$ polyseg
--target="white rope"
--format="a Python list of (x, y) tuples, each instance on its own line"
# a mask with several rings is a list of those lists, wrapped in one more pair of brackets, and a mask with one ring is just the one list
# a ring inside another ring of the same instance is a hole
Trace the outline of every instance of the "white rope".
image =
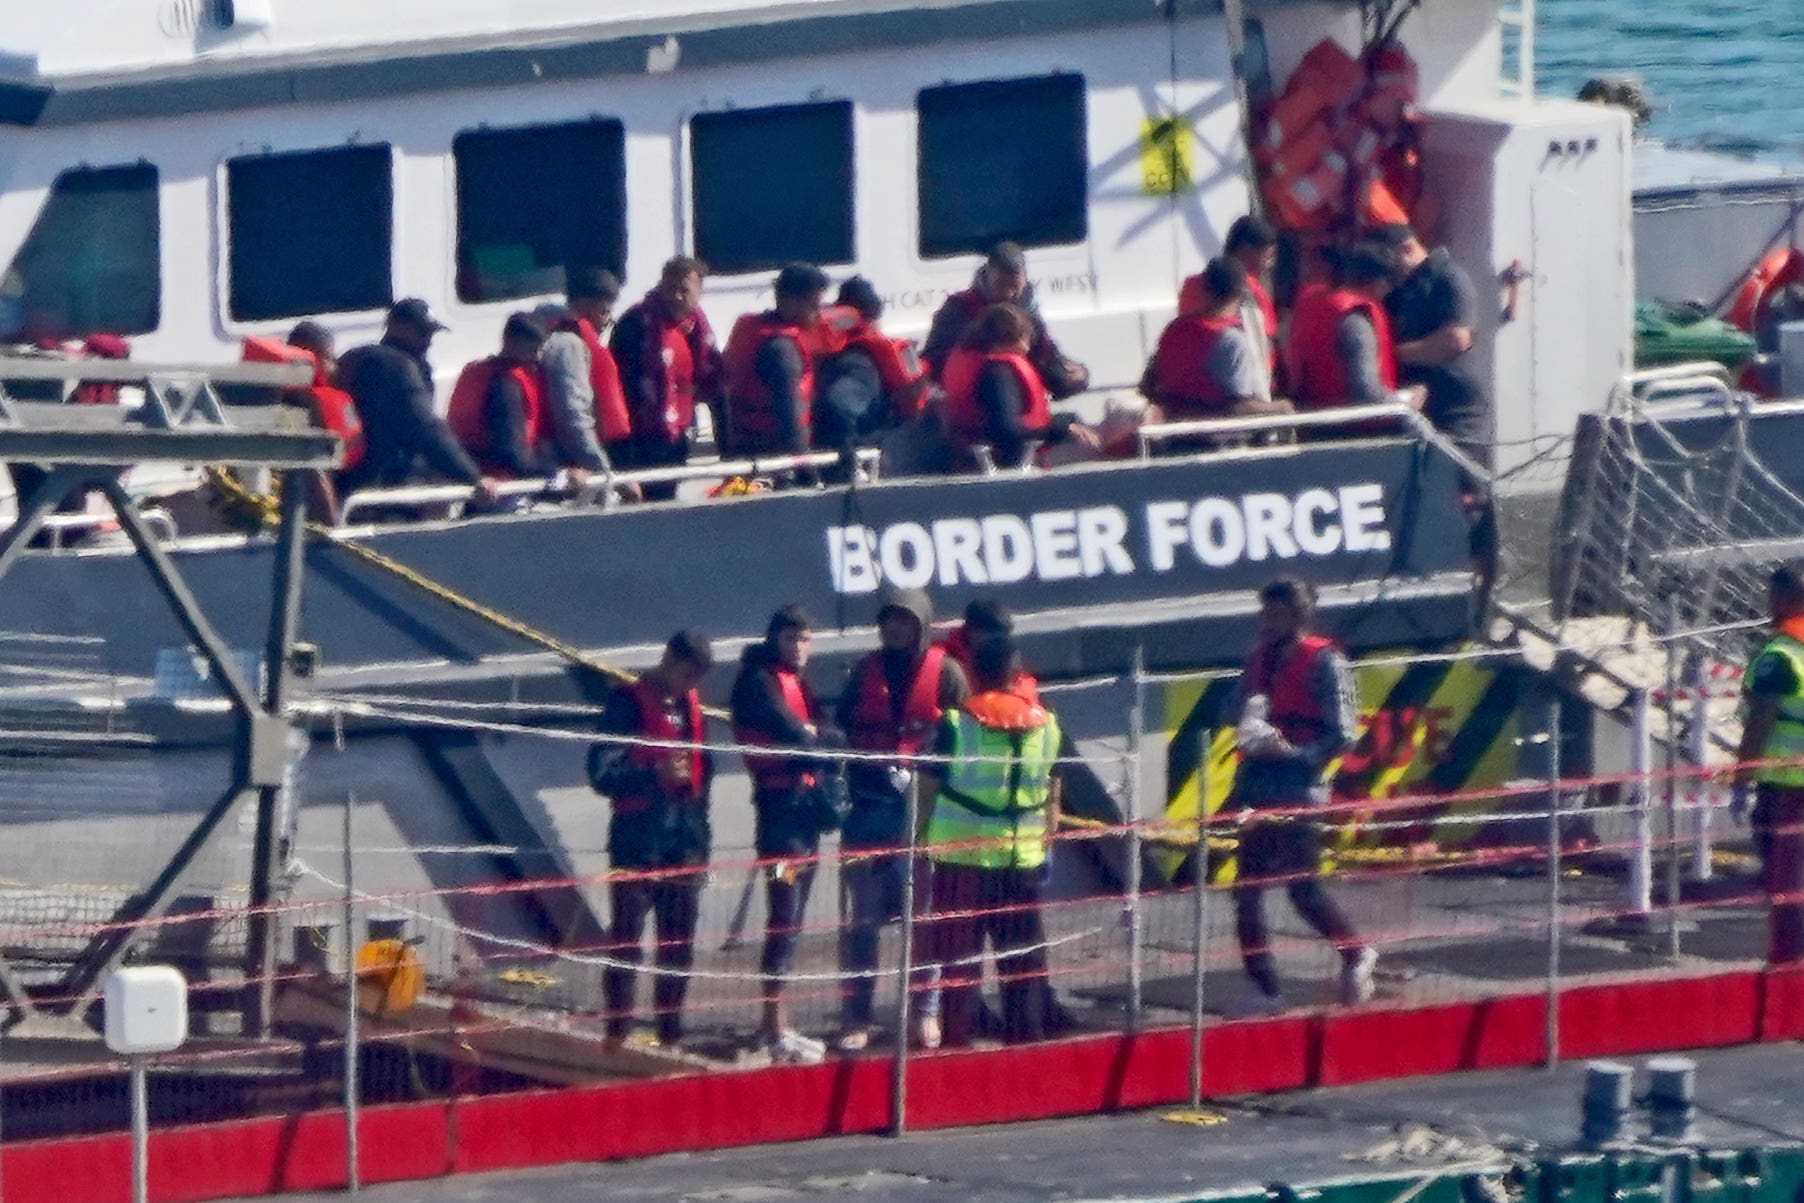
[[(412, 918), (475, 941), (489, 943), (572, 964), (605, 969), (628, 969), (653, 975), (739, 982), (764, 982), (773, 975), (755, 972), (671, 968), (599, 955), (574, 953), (545, 947), (522, 939), (491, 933), (397, 904), (391, 899), (352, 889), (351, 895), (367, 904), (379, 905), (389, 914)], [(880, 967), (869, 970), (826, 973), (785, 973), (779, 976), (788, 981), (838, 982), (856, 978), (880, 979), (899, 975), (900, 970)], [(1047, 951), (1115, 929), (1112, 923), (1049, 939), (1038, 944), (1005, 950), (1008, 956)], [(346, 886), (298, 859), (290, 863), (299, 872), (322, 883), (342, 896)], [(966, 958), (915, 965), (913, 971), (981, 964), (985, 958), (981, 951)]]

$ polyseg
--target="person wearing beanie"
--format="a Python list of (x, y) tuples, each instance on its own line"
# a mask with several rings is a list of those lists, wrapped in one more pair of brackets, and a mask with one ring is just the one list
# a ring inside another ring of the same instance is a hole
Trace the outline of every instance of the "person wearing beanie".
[(870, 280), (855, 275), (844, 282), (824, 320), (830, 329), (831, 352), (821, 362), (817, 385), (814, 444), (824, 449), (845, 449), (890, 426), (906, 423), (923, 412), (934, 388), (911, 340), (890, 339), (879, 326), (885, 306)]
[(740, 317), (730, 335), (724, 352), (727, 379), (723, 449), (727, 455), (800, 454), (810, 450), (822, 301), (830, 283), (825, 273), (813, 264), (795, 263), (785, 266), (774, 280), (774, 308)]
[[(849, 809), (841, 835), (843, 909), (846, 919), (841, 935), (842, 1027), (838, 1042), (841, 1051), (859, 1051), (870, 1041), (880, 928), (900, 918), (908, 864), (908, 793), (913, 787), (916, 765), (908, 760), (885, 761), (865, 759), (852, 761), (848, 770)], [(964, 701), (969, 689), (962, 669), (931, 638), (932, 608), (930, 598), (920, 589), (889, 589), (883, 596), (877, 617), (880, 647), (857, 662), (835, 715), (853, 750), (913, 756), (928, 752), (941, 714)], [(937, 996), (925, 971), (909, 984), (920, 1005), (915, 1016), (917, 1040), (924, 1045), (938, 1044)]]
[(454, 387), (446, 419), (461, 444), (487, 475), (504, 479), (547, 475), (547, 465), (540, 446), (544, 431), (543, 382), (537, 359), (545, 337), (544, 330), (530, 314), (514, 313), (505, 322), (499, 354), (467, 365)]

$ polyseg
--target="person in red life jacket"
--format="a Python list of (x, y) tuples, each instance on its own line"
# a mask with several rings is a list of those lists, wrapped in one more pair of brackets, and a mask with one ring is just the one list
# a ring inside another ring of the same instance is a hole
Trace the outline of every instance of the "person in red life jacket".
[(725, 431), (723, 449), (727, 455), (801, 454), (810, 449), (815, 387), (815, 369), (822, 301), (830, 283), (826, 274), (813, 264), (793, 263), (783, 267), (774, 281), (774, 307), (768, 311), (740, 316), (730, 334), (724, 356), (726, 372)]
[[(1288, 375), (1297, 409), (1310, 412), (1350, 405), (1375, 404), (1389, 400), (1398, 392), (1398, 377), (1390, 321), (1382, 302), (1389, 288), (1391, 264), (1388, 252), (1382, 247), (1363, 244), (1337, 257), (1337, 283), (1305, 285), (1298, 294), (1285, 347)], [(1413, 405), (1420, 406), (1424, 390), (1416, 385), (1402, 392)]]
[(436, 334), (446, 328), (436, 320), (424, 300), (409, 297), (391, 306), (381, 342), (350, 349), (338, 362), (338, 384), (351, 396), (363, 426), (366, 454), (357, 466), (341, 471), (337, 482), (342, 495), (367, 486), (387, 487), (407, 483), (421, 463), (444, 478), (473, 486), (479, 496), (491, 502), (496, 497), (493, 479), (484, 475), (437, 412), (431, 367), (426, 355)]
[(598, 729), (614, 738), (591, 746), (587, 771), (592, 788), (611, 800), (608, 840), (611, 923), (606, 956), (613, 962), (603, 972), (607, 1037), (620, 1041), (630, 1036), (635, 1008), (636, 966), (641, 962), (647, 917), (655, 920), (654, 961), (660, 969), (653, 986), (655, 1032), (658, 1042), (669, 1047), (681, 1041), (683, 1007), (711, 838), (708, 805), (713, 772), (712, 756), (698, 746), (706, 734), (698, 689), (714, 662), (710, 642), (697, 632), (681, 630), (668, 641), (658, 665), (634, 681), (614, 689), (607, 701)]
[[(718, 409), (724, 374), (721, 356), (706, 318), (699, 306), (707, 266), (693, 257), (676, 257), (665, 263), (657, 286), (621, 316), (609, 341), (624, 387), (631, 432), (612, 454), (616, 469), (664, 467), (686, 463), (690, 452), (690, 431), (698, 403)], [(675, 484), (646, 486), (645, 497), (656, 500), (675, 497)]]
[[(285, 344), (312, 357), (314, 382), (310, 388), (286, 391), (284, 400), (307, 407), (317, 425), (339, 436), (343, 444), (342, 470), (354, 469), (364, 457), (364, 441), (362, 424), (350, 395), (336, 386), (337, 359), (334, 336), (326, 327), (312, 320), (302, 320), (289, 332)], [(310, 516), (334, 526), (341, 519), (337, 493), (332, 476), (326, 471), (312, 471), (305, 474)], [(251, 340), (246, 341), (246, 358), (251, 359)]]
[(1273, 227), (1263, 218), (1246, 214), (1230, 225), (1222, 253), (1242, 270), (1246, 286), (1240, 309), (1242, 326), (1257, 353), (1261, 353), (1268, 374), (1267, 391), (1275, 395), (1274, 376), (1278, 366), (1279, 321), (1276, 306), (1266, 283), (1277, 261), (1277, 235)]
[(546, 476), (549, 469), (540, 448), (544, 430), (543, 382), (537, 359), (545, 337), (543, 329), (528, 313), (514, 313), (505, 321), (500, 354), (468, 365), (455, 385), (446, 418), (461, 443), (487, 475), (507, 479)]
[[(1002, 602), (992, 599), (978, 599), (969, 603), (964, 611), (962, 624), (951, 631), (940, 643), (948, 655), (955, 659), (969, 679), (973, 672), (973, 656), (978, 646), (995, 639), (1012, 638), (1014, 629), (1013, 615)], [(1037, 678), (1018, 665), (1018, 670), (1009, 687), (1029, 702), (1038, 703), (1040, 698)]]
[(621, 289), (617, 278), (604, 268), (568, 268), (566, 275), (566, 305), (544, 313), (548, 334), (539, 356), (545, 389), (545, 418), (548, 449), (553, 466), (565, 469), (574, 484), (581, 486), (592, 473), (608, 473), (612, 453), (631, 433), (625, 395), (612, 351), (602, 341)]
[(885, 304), (869, 280), (855, 275), (841, 285), (828, 321), (836, 327), (838, 348), (821, 360), (817, 374), (814, 422), (814, 444), (825, 449), (847, 449), (887, 428), (911, 421), (925, 411), (935, 386), (910, 342), (889, 338), (879, 326)]
[[(1288, 402), (1272, 399), (1264, 358), (1242, 325), (1247, 283), (1242, 267), (1225, 257), (1214, 258), (1196, 278), (1198, 286), (1192, 308), (1165, 326), (1142, 380), (1141, 390), (1157, 408), (1153, 421), (1280, 415), (1295, 412)], [(1214, 440), (1189, 439), (1170, 442), (1169, 451), (1216, 445)]]
[(1224, 812), (1239, 816), (1239, 843), (1235, 890), (1237, 938), (1252, 991), (1240, 1009), (1247, 1014), (1274, 1014), (1285, 1005), (1264, 919), (1264, 889), (1282, 883), (1299, 914), (1340, 952), (1342, 959), (1341, 996), (1348, 1006), (1371, 998), (1376, 952), (1360, 938), (1347, 916), (1318, 880), (1323, 848), (1318, 821), (1308, 811), (1329, 803), (1331, 764), (1354, 743), (1358, 705), (1347, 660), (1332, 641), (1311, 631), (1315, 602), (1313, 587), (1299, 580), (1280, 577), (1260, 590), (1259, 638), (1246, 660), (1224, 720), (1235, 727), (1240, 763)]
[[(907, 867), (909, 789), (913, 788), (915, 768), (909, 761), (851, 760), (847, 773), (850, 804), (841, 835), (842, 928), (839, 952), (841, 972), (846, 975), (842, 991), (842, 1029), (837, 1042), (841, 1051), (859, 1051), (869, 1044), (880, 929), (900, 918)], [(852, 750), (917, 755), (928, 752), (941, 715), (968, 697), (967, 679), (955, 660), (931, 642), (932, 604), (923, 590), (887, 590), (877, 615), (880, 648), (859, 660), (837, 705), (836, 718)], [(923, 969), (909, 985), (916, 1001), (917, 1038), (924, 1043), (937, 1043), (937, 994), (932, 988), (932, 975)]]
[[(85, 338), (80, 345), (79, 356), (88, 359), (122, 361), (131, 358), (131, 348), (128, 340), (120, 336), (106, 333), (96, 333)], [(70, 394), (69, 403), (81, 405), (92, 404), (119, 404), (121, 386), (118, 382), (86, 381), (77, 385)]]
[(1034, 325), (1025, 311), (1012, 304), (996, 304), (984, 310), (968, 328), (959, 347), (948, 357), (941, 381), (947, 395), (944, 413), (946, 432), (958, 464), (968, 469), (976, 463), (975, 447), (987, 446), (995, 466), (1007, 468), (1023, 465), (1037, 444), (1055, 444), (1072, 438), (1098, 453), (1102, 443), (1095, 431), (1075, 421), (1070, 415), (1054, 415), (1050, 408), (1051, 397), (1029, 355)]
[(970, 288), (950, 296), (936, 313), (920, 355), (933, 375), (941, 380), (954, 351), (960, 346), (968, 329), (989, 306), (1008, 305), (1019, 307), (1030, 319), (1030, 334), (1026, 356), (1032, 362), (1053, 399), (1063, 399), (1084, 391), (1089, 386), (1089, 369), (1065, 356), (1055, 344), (1037, 310), (1023, 249), (1012, 241), (996, 244), (976, 273)]
[[(813, 1064), (824, 1058), (825, 1044), (801, 1035), (788, 1025), (781, 993), (792, 962), (818, 863), (820, 837), (831, 825), (819, 808), (820, 784), (835, 768), (802, 754), (775, 756), (746, 751), (743, 758), (752, 781), (756, 853), (764, 868), (768, 917), (759, 971), (763, 974), (763, 1040), (775, 1061)], [(804, 676), (812, 640), (812, 622), (800, 608), (791, 604), (771, 615), (764, 640), (746, 648), (730, 702), (735, 743), (802, 753), (820, 746), (843, 745)]]

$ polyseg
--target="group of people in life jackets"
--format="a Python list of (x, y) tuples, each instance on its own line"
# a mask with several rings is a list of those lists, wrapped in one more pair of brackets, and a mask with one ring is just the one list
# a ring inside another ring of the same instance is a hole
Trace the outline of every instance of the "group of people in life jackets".
[[(613, 322), (620, 282), (604, 268), (571, 268), (564, 302), (507, 317), (498, 351), (462, 368), (443, 418), (435, 412), (428, 350), (442, 325), (418, 298), (391, 307), (382, 341), (335, 359), (328, 332), (304, 321), (286, 341), (247, 339), (247, 359), (305, 359), (317, 373), (308, 395), (323, 424), (345, 436), (346, 455), (337, 490), (405, 483), (425, 468), (440, 478), (470, 484), (492, 509), (498, 480), (563, 474), (578, 487), (595, 473), (687, 463), (699, 408), (712, 413), (720, 451), (730, 458), (844, 450), (901, 426), (917, 427), (920, 470), (962, 471), (984, 466), (1054, 465), (1132, 452), (1140, 421), (1273, 416), (1405, 397), (1481, 462), (1490, 456), (1491, 414), (1483, 389), (1465, 363), (1472, 344), (1472, 284), (1443, 250), (1429, 251), (1407, 226), (1380, 226), (1354, 245), (1305, 254), (1289, 311), (1280, 311), (1270, 282), (1279, 236), (1263, 219), (1245, 216), (1230, 227), (1222, 254), (1181, 284), (1177, 316), (1162, 332), (1139, 387), (1150, 405), (1140, 416), (1086, 424), (1054, 405), (1089, 388), (1089, 371), (1061, 351), (1035, 305), (1025, 251), (1007, 241), (992, 248), (967, 288), (946, 298), (921, 347), (883, 332), (883, 301), (870, 281), (854, 275), (836, 289), (820, 267), (796, 262), (777, 272), (771, 308), (739, 317), (721, 350), (699, 304), (708, 268), (693, 257), (672, 258), (651, 290)], [(667, 481), (630, 494), (650, 500), (675, 495)]]
[[(818, 1062), (828, 1045), (791, 1025), (784, 999), (827, 833), (838, 832), (840, 1022), (832, 1044), (848, 1055), (868, 1048), (873, 1036), (881, 930), (914, 916), (907, 1037), (921, 1048), (963, 1047), (980, 1038), (1032, 1042), (1076, 1027), (1052, 987), (1042, 903), (1074, 750), (1022, 662), (1007, 609), (988, 598), (968, 605), (962, 625), (935, 640), (931, 600), (920, 590), (890, 589), (877, 613), (878, 647), (857, 661), (837, 702), (829, 706), (808, 682), (813, 623), (801, 609), (787, 605), (771, 615), (764, 639), (745, 649), (730, 695), (731, 734), (751, 780), (757, 862), (766, 898), (760, 1041), (775, 1061)], [(714, 659), (706, 637), (684, 630), (671, 637), (657, 666), (611, 692), (588, 761), (589, 782), (609, 801), (610, 919), (604, 979), (606, 1037), (615, 1041), (676, 1045), (684, 1039), (684, 1009), (711, 846), (711, 789), (716, 769), (700, 694)], [(1250, 985), (1244, 1013), (1269, 1013), (1284, 1006), (1263, 915), (1264, 889), (1281, 882), (1301, 914), (1340, 952), (1342, 1001), (1355, 1006), (1372, 998), (1376, 955), (1318, 881), (1322, 840), (1311, 810), (1327, 800), (1330, 766), (1353, 742), (1357, 715), (1347, 658), (1312, 626), (1315, 594), (1303, 582), (1280, 578), (1261, 591), (1260, 630), (1230, 710), (1241, 758), (1227, 810), (1241, 833), (1236, 928)], [(637, 1025), (636, 984), (649, 919), (655, 928), (651, 1027)], [(981, 997), (986, 942), (993, 953), (1001, 1007), (993, 1012)]]
[[(730, 696), (731, 731), (751, 779), (757, 856), (768, 907), (760, 968), (764, 1006), (761, 1041), (777, 1061), (814, 1062), (826, 1055), (827, 1043), (791, 1026), (784, 999), (826, 833), (839, 833), (841, 1023), (833, 1043), (841, 1052), (858, 1053), (872, 1040), (881, 929), (916, 915), (910, 1037), (923, 1047), (962, 1046), (981, 1036), (1026, 1042), (1073, 1025), (1050, 988), (1040, 901), (1060, 809), (1063, 737), (1015, 649), (1010, 614), (995, 602), (973, 602), (961, 627), (936, 641), (931, 602), (919, 589), (886, 593), (878, 615), (879, 647), (858, 661), (837, 704), (828, 706), (807, 681), (813, 623), (790, 605), (771, 615), (765, 639), (745, 649)], [(613, 691), (588, 761), (591, 785), (610, 800), (610, 966), (604, 976), (608, 1038), (671, 1045), (684, 1039), (683, 1008), (710, 845), (710, 790), (715, 771), (698, 690), (714, 663), (709, 641), (691, 631), (672, 636), (657, 666)], [(651, 1029), (635, 1025), (635, 980), (648, 918), (655, 922)], [(984, 940), (994, 946), (1002, 998), (999, 1016), (980, 1002)]]

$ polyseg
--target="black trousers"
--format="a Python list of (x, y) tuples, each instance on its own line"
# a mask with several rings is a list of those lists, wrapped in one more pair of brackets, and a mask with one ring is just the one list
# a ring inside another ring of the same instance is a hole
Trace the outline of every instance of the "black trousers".
[(767, 979), (765, 989), (768, 998), (780, 991), (782, 976), (789, 971), (802, 927), (817, 865), (814, 860), (777, 862), (766, 868), (767, 919), (760, 968)]
[(635, 1008), (636, 967), (643, 961), (642, 943), (647, 917), (655, 918), (654, 963), (661, 971), (655, 978), (653, 989), (654, 1017), (659, 1040), (672, 1044), (682, 1037), (681, 1011), (689, 982), (685, 972), (691, 967), (703, 877), (700, 871), (671, 876), (630, 878), (610, 883), (611, 916), (610, 942), (605, 955), (619, 963), (605, 968), (603, 978), (607, 1035), (618, 1038), (626, 1034)]
[(932, 885), (932, 916), (925, 921), (924, 955), (941, 967), (943, 1041), (948, 1048), (966, 1045), (974, 1035), (982, 978), (981, 956), (986, 938), (993, 947), (1002, 1000), (1003, 1037), (1010, 1043), (1042, 1039), (1046, 1033), (1046, 1012), (1050, 995), (1038, 869), (989, 869), (935, 861)]
[(1310, 926), (1347, 956), (1357, 952), (1363, 945), (1349, 918), (1319, 882), (1322, 849), (1318, 825), (1306, 819), (1289, 818), (1277, 820), (1254, 820), (1244, 827), (1240, 839), (1237, 882), (1234, 891), (1236, 910), (1236, 932), (1246, 972), (1262, 992), (1275, 996), (1280, 990), (1275, 958), (1270, 948), (1263, 904), (1265, 889), (1282, 883), (1294, 907)]

